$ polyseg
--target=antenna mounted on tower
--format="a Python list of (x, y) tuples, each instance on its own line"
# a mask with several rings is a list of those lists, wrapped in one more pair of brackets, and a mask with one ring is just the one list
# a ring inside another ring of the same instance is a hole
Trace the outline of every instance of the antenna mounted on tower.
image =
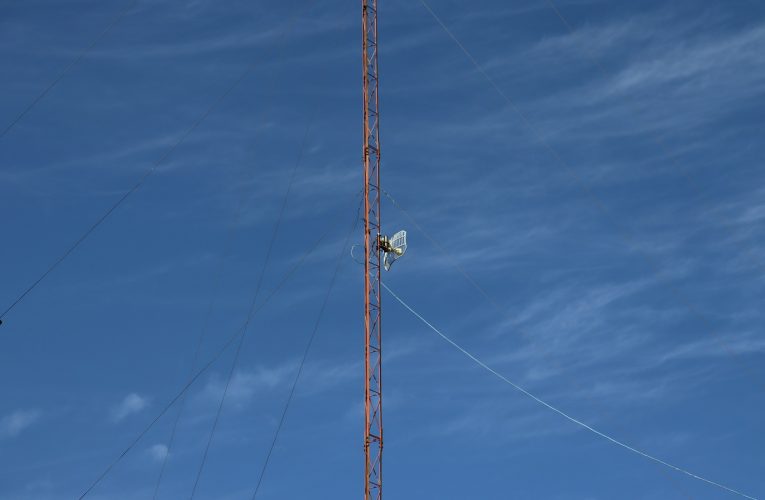
[(383, 265), (386, 271), (390, 270), (393, 263), (404, 254), (407, 248), (407, 234), (405, 230), (400, 230), (391, 237), (380, 235), (378, 239), (378, 244), (380, 248), (384, 253)]

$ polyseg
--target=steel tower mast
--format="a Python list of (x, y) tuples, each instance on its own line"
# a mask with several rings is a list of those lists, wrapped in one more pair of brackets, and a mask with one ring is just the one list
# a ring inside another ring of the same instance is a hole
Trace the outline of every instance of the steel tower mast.
[(382, 451), (383, 447), (381, 353), (381, 249), (379, 244), (381, 232), (380, 211), (380, 161), (377, 28), (377, 0), (362, 0), (363, 70), (363, 148), (364, 220), (365, 276), (364, 280), (365, 304), (364, 308), (365, 350), (365, 438), (364, 442), (365, 460), (365, 500), (380, 500), (382, 496)]

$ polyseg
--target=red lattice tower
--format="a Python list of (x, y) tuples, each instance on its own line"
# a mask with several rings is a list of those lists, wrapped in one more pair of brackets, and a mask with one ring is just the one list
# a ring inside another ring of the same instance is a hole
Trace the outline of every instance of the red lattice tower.
[(365, 276), (364, 280), (365, 306), (365, 438), (364, 442), (365, 458), (365, 500), (378, 500), (382, 498), (382, 452), (383, 446), (381, 356), (381, 252), (379, 241), (381, 233), (380, 210), (380, 159), (377, 32), (377, 0), (362, 0), (363, 68), (363, 144), (364, 220)]

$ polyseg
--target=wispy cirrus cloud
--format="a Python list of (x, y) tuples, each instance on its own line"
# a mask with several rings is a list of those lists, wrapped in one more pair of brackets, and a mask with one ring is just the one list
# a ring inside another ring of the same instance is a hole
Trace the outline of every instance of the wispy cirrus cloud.
[[(341, 18), (320, 12), (300, 17), (292, 16), (277, 16), (272, 12), (264, 11), (254, 26), (251, 19), (243, 18), (225, 31), (219, 31), (219, 25), (213, 23), (217, 16), (213, 14), (208, 16), (211, 23), (196, 31), (181, 30), (182, 35), (169, 40), (160, 20), (151, 29), (142, 39), (122, 40), (119, 45), (113, 43), (108, 46), (100, 46), (88, 52), (88, 58), (114, 60), (143, 61), (147, 59), (176, 59), (184, 57), (198, 57), (202, 55), (213, 55), (240, 50), (252, 50), (258, 48), (271, 48), (277, 44), (293, 43), (297, 40), (303, 41), (353, 27), (349, 18)], [(65, 48), (50, 50), (45, 54), (63, 57), (76, 57), (81, 49)], [(170, 18), (175, 9), (171, 8), (165, 15)], [(162, 19), (164, 13), (154, 12), (153, 15)]]
[(37, 422), (41, 418), (42, 414), (41, 410), (31, 409), (20, 409), (6, 415), (0, 419), (0, 439), (16, 437), (21, 433)]
[[(759, 63), (760, 55), (765, 49), (765, 26), (757, 25), (747, 29), (690, 37), (675, 29), (634, 48), (629, 59), (605, 65), (597, 44), (582, 46), (579, 32), (564, 36), (560, 44), (579, 48), (569, 57), (589, 66), (578, 84), (537, 98), (528, 104), (538, 117), (539, 128), (549, 141), (569, 143), (573, 140), (595, 140), (602, 144), (605, 140), (639, 136), (645, 134), (665, 134), (690, 136), (765, 91), (765, 71)], [(610, 40), (607, 46), (621, 53), (636, 41), (631, 34), (640, 28), (630, 23), (618, 27), (606, 26), (600, 28), (603, 37), (608, 38), (607, 32), (618, 31), (621, 35)], [(684, 151), (695, 142), (685, 141)], [(656, 30), (662, 30), (663, 22), (657, 25)], [(702, 142), (695, 141), (697, 147), (704, 146)], [(693, 28), (686, 23), (687, 31)]]
[(130, 393), (121, 402), (114, 406), (112, 408), (110, 412), (111, 420), (116, 423), (118, 423), (130, 416), (141, 412), (149, 406), (149, 402), (147, 398), (136, 393)]
[[(284, 364), (273, 367), (260, 366), (254, 369), (240, 369), (235, 372), (230, 382), (226, 396), (226, 404), (236, 408), (242, 408), (251, 402), (257, 395), (271, 391), (286, 384), (289, 374), (294, 368), (294, 364)], [(226, 380), (220, 374), (213, 374), (196, 397), (199, 404), (206, 406), (212, 406), (217, 405), (226, 387)]]
[(169, 451), (168, 446), (164, 444), (159, 443), (155, 444), (148, 448), (147, 452), (152, 459), (158, 462), (163, 461), (168, 455)]

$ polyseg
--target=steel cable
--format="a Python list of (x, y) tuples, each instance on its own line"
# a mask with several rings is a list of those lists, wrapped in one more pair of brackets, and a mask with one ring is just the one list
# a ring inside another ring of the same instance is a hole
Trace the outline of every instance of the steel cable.
[[(114, 459), (96, 479), (88, 487), (78, 499), (81, 500), (86, 497), (133, 448), (167, 411), (181, 398), (203, 373), (207, 371), (222, 355), (244, 332), (245, 324), (243, 324), (228, 338), (224, 344), (188, 381), (153, 420), (134, 438), (118, 457)], [(285, 274), (276, 286), (255, 309), (248, 321), (259, 313), (282, 288), (328, 235), (333, 228), (329, 227)]]
[(598, 430), (587, 424), (573, 417), (513, 382), (489, 366), (439, 330), (404, 301), (384, 283), (380, 284), (406, 309), (443, 339), (482, 368), (523, 394), (538, 403), (584, 429), (616, 445), (659, 464), (703, 482), (739, 496), (752, 500), (757, 500), (757, 498), (746, 494), (717, 482), (705, 478), (680, 467), (676, 466), (631, 446)]

